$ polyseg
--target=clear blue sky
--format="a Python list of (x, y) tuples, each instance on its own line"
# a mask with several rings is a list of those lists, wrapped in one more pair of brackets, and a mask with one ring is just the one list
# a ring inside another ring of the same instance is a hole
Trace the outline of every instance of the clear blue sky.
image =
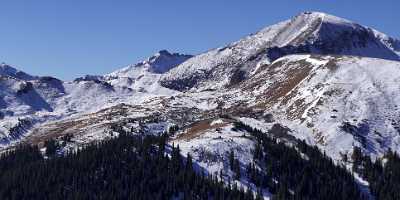
[(161, 49), (165, 49), (176, 52), (195, 54), (229, 43), (264, 27), (289, 18), (303, 11), (321, 11), (349, 19), (374, 28), (395, 37), (400, 38), (400, 0), (394, 0), (270, 0), (248, 0), (244, 1), (228, 0), (144, 0), (140, 1), (130, 0), (26, 0), (10, 0), (0, 2), (0, 62), (5, 62), (34, 75), (49, 75), (66, 80), (87, 74), (103, 74), (139, 61), (151, 55)]

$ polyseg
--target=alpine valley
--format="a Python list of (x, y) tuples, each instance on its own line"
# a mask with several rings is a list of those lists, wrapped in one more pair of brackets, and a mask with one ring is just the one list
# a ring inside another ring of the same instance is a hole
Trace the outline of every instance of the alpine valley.
[[(162, 50), (142, 62), (131, 65), (106, 75), (89, 75), (70, 81), (63, 81), (56, 78), (30, 75), (4, 63), (0, 65), (0, 151), (5, 155), (19, 150), (22, 145), (37, 146), (45, 160), (55, 160), (66, 155), (83, 150), (94, 144), (112, 148), (113, 142), (132, 136), (165, 138), (165, 154), (173, 160), (177, 148), (183, 160), (190, 160), (197, 174), (209, 175), (212, 180), (221, 181), (223, 186), (238, 191), (236, 195), (220, 197), (224, 199), (245, 199), (249, 197), (269, 199), (330, 199), (393, 199), (399, 199), (400, 162), (397, 154), (400, 150), (400, 41), (371, 28), (328, 14), (317, 12), (304, 12), (290, 19), (265, 28), (228, 45), (196, 55), (186, 55)], [(189, 199), (186, 192), (176, 189), (169, 199)], [(142, 196), (121, 196), (116, 199), (148, 199)], [(211, 199), (220, 199), (213, 193), (205, 196)], [(2, 193), (0, 188), (0, 195), (12, 198), (12, 193)], [(193, 199), (205, 199), (201, 196), (192, 195)], [(8, 168), (0, 166), (0, 174)], [(109, 199), (106, 195), (93, 199)], [(76, 195), (70, 199), (80, 199)]]

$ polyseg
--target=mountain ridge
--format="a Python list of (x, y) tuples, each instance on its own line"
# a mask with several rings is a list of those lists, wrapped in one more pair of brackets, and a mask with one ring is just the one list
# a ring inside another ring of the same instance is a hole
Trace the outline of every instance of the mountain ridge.
[[(283, 145), (293, 145), (293, 141), (302, 140), (311, 145), (315, 145), (336, 163), (350, 169), (350, 165), (354, 148), (359, 148), (363, 154), (379, 160), (390, 149), (400, 153), (400, 87), (399, 41), (375, 30), (341, 18), (318, 12), (305, 12), (293, 18), (265, 28), (256, 33), (228, 45), (193, 56), (168, 52), (163, 50), (143, 61), (105, 75), (80, 77), (68, 83), (51, 77), (19, 78), (17, 70), (3, 70), (5, 75), (0, 76), (0, 150), (11, 148), (20, 142), (41, 146), (50, 138), (58, 140), (65, 136), (71, 136), (71, 141), (59, 151), (63, 152), (76, 150), (90, 143), (115, 137), (120, 132), (148, 135), (161, 135), (167, 132), (169, 145), (179, 145), (183, 154), (191, 154), (195, 163), (212, 175), (228, 169), (227, 178), (231, 178), (229, 163), (225, 157), (229, 150), (235, 151), (240, 167), (251, 164), (251, 153), (255, 147), (255, 139), (235, 126), (240, 123), (273, 137)], [(253, 184), (246, 179), (235, 180), (239, 186), (256, 190)], [(368, 188), (364, 181), (354, 174), (360, 185)]]
[(161, 85), (173, 89), (184, 91), (192, 89), (216, 89), (226, 87), (249, 77), (260, 65), (267, 64), (285, 55), (303, 53), (349, 55), (375, 57), (393, 60), (400, 60), (397, 47), (399, 43), (397, 40), (371, 29), (338, 17), (318, 12), (315, 13), (305, 12), (290, 19), (265, 28), (258, 32), (226, 46), (196, 56), (181, 64), (164, 75), (160, 81)]
[(3, 63), (0, 64), (0, 76), (9, 76), (15, 78), (26, 80), (32, 80), (37, 78), (15, 68), (3, 62)]
[[(125, 102), (134, 102), (141, 101), (152, 96), (163, 95), (171, 95), (177, 92), (159, 86), (158, 81), (164, 69), (165, 71), (191, 56), (182, 54), (170, 53), (166, 50), (162, 50), (141, 63), (124, 68), (108, 75), (88, 75), (77, 78), (73, 81), (64, 81), (51, 77), (45, 77), (33, 76), (5, 64), (0, 65), (0, 120), (0, 146), (7, 146), (14, 142), (18, 142), (22, 137), (30, 131), (33, 126), (45, 122), (90, 112), (94, 112), (102, 108)], [(29, 124), (28, 126), (22, 124), (20, 120)], [(161, 70), (156, 72), (153, 70)]]

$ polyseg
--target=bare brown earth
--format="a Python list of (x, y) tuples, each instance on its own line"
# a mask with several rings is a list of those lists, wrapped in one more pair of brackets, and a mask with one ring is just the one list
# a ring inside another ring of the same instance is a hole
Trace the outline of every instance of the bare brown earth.
[[(258, 70), (257, 74), (244, 82), (240, 83), (236, 89), (243, 91), (236, 95), (254, 95), (255, 102), (250, 105), (249, 102), (238, 100), (231, 102), (226, 102), (226, 99), (231, 99), (231, 97), (217, 96), (212, 100), (218, 103), (217, 109), (207, 110), (201, 110), (184, 105), (184, 101), (180, 101), (179, 98), (192, 98), (185, 93), (180, 96), (168, 97), (158, 97), (150, 99), (141, 106), (137, 106), (122, 104), (93, 113), (84, 115), (74, 119), (68, 119), (56, 122), (45, 124), (35, 130), (26, 138), (25, 142), (33, 144), (40, 144), (51, 138), (58, 138), (70, 133), (75, 136), (82, 136), (88, 132), (88, 127), (100, 130), (115, 125), (116, 121), (123, 123), (130, 120), (145, 120), (171, 121), (180, 126), (184, 133), (178, 136), (176, 139), (183, 140), (189, 140), (199, 136), (208, 130), (221, 128), (225, 126), (229, 123), (228, 118), (224, 118), (224, 123), (211, 126), (212, 120), (225, 115), (257, 118), (262, 117), (266, 110), (277, 103), (287, 105), (288, 109), (284, 111), (289, 119), (299, 119), (303, 114), (308, 105), (300, 99), (293, 102), (292, 99), (298, 94), (297, 87), (302, 81), (312, 77), (311, 71), (312, 67), (310, 63), (305, 60), (293, 62), (286, 60), (282, 60), (269, 65), (261, 66)], [(133, 112), (139, 112), (146, 113), (146, 117), (142, 119), (130, 119), (129, 115)], [(337, 69), (335, 62), (330, 62), (324, 67), (333, 71)], [(254, 92), (262, 87), (264, 88), (260, 93), (254, 94)], [(230, 108), (224, 108), (224, 103), (229, 103)], [(269, 85), (262, 85), (263, 82)]]
[(187, 127), (186, 131), (178, 136), (175, 140), (190, 140), (199, 136), (205, 133), (205, 132), (209, 130), (221, 128), (226, 126), (231, 123), (230, 122), (230, 121), (226, 119), (223, 120), (223, 123), (222, 123), (211, 125), (212, 119), (208, 119), (210, 120), (205, 120), (193, 123), (193, 124), (188, 127)]
[(68, 134), (71, 134), (73, 137), (82, 135), (86, 133), (85, 131), (88, 127), (93, 126), (100, 128), (101, 127), (109, 127), (114, 124), (111, 120), (115, 117), (126, 117), (128, 113), (128, 110), (141, 110), (146, 111), (141, 107), (128, 105), (126, 104), (121, 104), (110, 108), (104, 109), (97, 112), (84, 115), (76, 119), (68, 119), (60, 121), (44, 124), (40, 127), (33, 130), (31, 134), (22, 142), (26, 143), (41, 146), (44, 142), (52, 138), (58, 138)]

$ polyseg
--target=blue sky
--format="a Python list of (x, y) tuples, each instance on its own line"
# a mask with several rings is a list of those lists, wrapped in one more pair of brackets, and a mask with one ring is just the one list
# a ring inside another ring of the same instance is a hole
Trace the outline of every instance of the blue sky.
[(142, 60), (160, 50), (165, 49), (175, 52), (195, 54), (229, 43), (264, 27), (289, 18), (303, 11), (320, 11), (343, 17), (377, 29), (392, 36), (400, 38), (400, 0), (382, 0), (378, 1), (356, 0), (283, 0), (276, 1), (260, 0), (233, 1), (229, 0), (204, 0), (200, 1), (190, 0), (145, 0), (141, 1), (127, 0), (68, 0), (62, 1), (46, 0), (32, 1), (13, 0), (0, 2), (0, 27), (1, 32), (0, 41), (0, 62), (5, 62), (34, 75), (49, 75), (66, 80), (70, 80), (85, 74), (103, 74)]

